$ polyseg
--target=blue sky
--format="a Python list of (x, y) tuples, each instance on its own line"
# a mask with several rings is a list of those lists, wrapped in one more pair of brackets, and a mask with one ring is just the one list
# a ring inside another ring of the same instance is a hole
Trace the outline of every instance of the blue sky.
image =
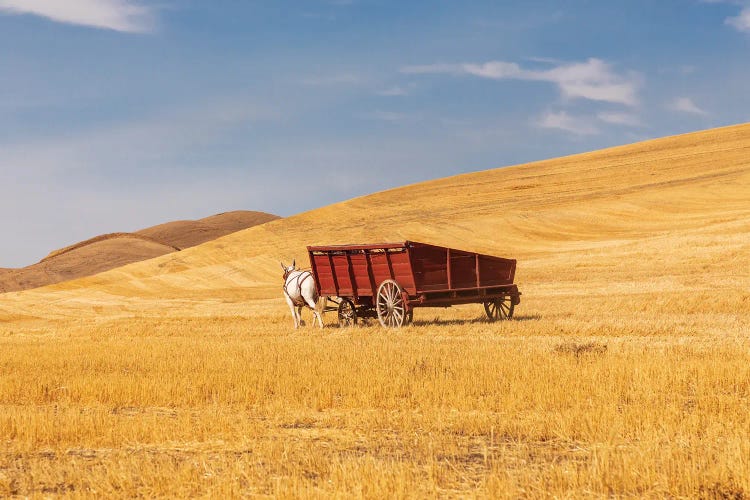
[(34, 263), (51, 250), (105, 232), (134, 230), (169, 220), (202, 217), (227, 210), (252, 209), (288, 215), (380, 190), (438, 177), (543, 159), (656, 137), (748, 121), (750, 99), (750, 1), (651, 0), (558, 2), (334, 0), (279, 1), (105, 0), (0, 0), (0, 224), (6, 237), (0, 251), (0, 268)]

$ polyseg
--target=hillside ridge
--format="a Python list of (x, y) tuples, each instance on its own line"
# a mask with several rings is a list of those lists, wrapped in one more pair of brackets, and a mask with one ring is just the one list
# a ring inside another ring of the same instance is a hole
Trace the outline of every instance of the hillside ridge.
[(180, 251), (181, 249), (145, 235), (142, 235), (138, 233), (116, 232), (97, 236), (69, 246), (51, 252), (45, 257), (38, 262), (43, 263), (54, 258), (79, 249), (102, 241), (123, 238), (128, 238), (139, 239), (168, 247), (175, 251)]
[(133, 232), (117, 232), (100, 235), (53, 251), (37, 263), (22, 268), (10, 269), (0, 269), (0, 292), (20, 291), (59, 283), (92, 275), (126, 265), (147, 260), (197, 245), (236, 231), (274, 220), (280, 217), (267, 213), (254, 211), (235, 211), (222, 213), (196, 220), (185, 220), (168, 222)]
[[(552, 289), (583, 294), (610, 288), (637, 289), (630, 281), (658, 263), (658, 269), (648, 281), (653, 286), (698, 291), (700, 282), (710, 281), (712, 286), (734, 291), (738, 278), (749, 273), (741, 255), (750, 255), (750, 124), (742, 124), (525, 164), (457, 175), (377, 192), (243, 230), (175, 253), (20, 295), (14, 299), (25, 305), (54, 296), (59, 307), (87, 302), (91, 296), (105, 295), (114, 315), (130, 311), (146, 314), (160, 310), (158, 304), (168, 299), (193, 304), (220, 300), (227, 304), (278, 298), (279, 262), (296, 258), (301, 267), (306, 265), (306, 246), (412, 240), (518, 259), (517, 280), (533, 293)], [(541, 278), (554, 272), (554, 283)], [(607, 275), (606, 282), (593, 277)]]

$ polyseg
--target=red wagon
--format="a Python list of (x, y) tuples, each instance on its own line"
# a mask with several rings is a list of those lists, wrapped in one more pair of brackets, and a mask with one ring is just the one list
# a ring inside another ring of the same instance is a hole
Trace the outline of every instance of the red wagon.
[(396, 243), (355, 245), (307, 246), (317, 288), (320, 296), (335, 297), (340, 326), (354, 325), (360, 317), (377, 317), (383, 327), (399, 327), (412, 321), (414, 307), (448, 307), (459, 304), (482, 303), (490, 320), (510, 319), (521, 295), (514, 283), (516, 260), (497, 257), (410, 241)]

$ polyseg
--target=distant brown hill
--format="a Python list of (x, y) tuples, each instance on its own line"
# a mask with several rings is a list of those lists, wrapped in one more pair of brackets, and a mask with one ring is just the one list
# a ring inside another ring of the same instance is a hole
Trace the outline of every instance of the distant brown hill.
[(276, 215), (253, 211), (232, 211), (196, 220), (184, 220), (165, 223), (130, 233), (112, 233), (98, 236), (52, 252), (38, 263), (22, 268), (14, 269), (0, 268), (0, 292), (18, 291), (47, 285), (91, 275), (128, 264), (149, 259), (197, 245), (237, 231), (278, 219)]
[(265, 223), (280, 217), (262, 212), (244, 211), (233, 211), (219, 214), (194, 221), (177, 221), (165, 223), (137, 231), (139, 235), (182, 249), (191, 247), (246, 228)]

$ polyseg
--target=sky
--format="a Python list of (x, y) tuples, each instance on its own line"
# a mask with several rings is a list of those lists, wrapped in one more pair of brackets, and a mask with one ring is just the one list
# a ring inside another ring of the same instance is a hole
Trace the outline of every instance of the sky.
[(0, 0), (0, 232), (0, 267), (19, 267), (38, 261), (50, 251), (102, 233), (136, 230), (171, 220), (199, 218), (230, 210), (259, 210), (287, 216), (370, 193), (420, 181), (566, 155), (658, 137), (750, 121), (750, 0), (505, 1), (437, 0), (213, 0)]

